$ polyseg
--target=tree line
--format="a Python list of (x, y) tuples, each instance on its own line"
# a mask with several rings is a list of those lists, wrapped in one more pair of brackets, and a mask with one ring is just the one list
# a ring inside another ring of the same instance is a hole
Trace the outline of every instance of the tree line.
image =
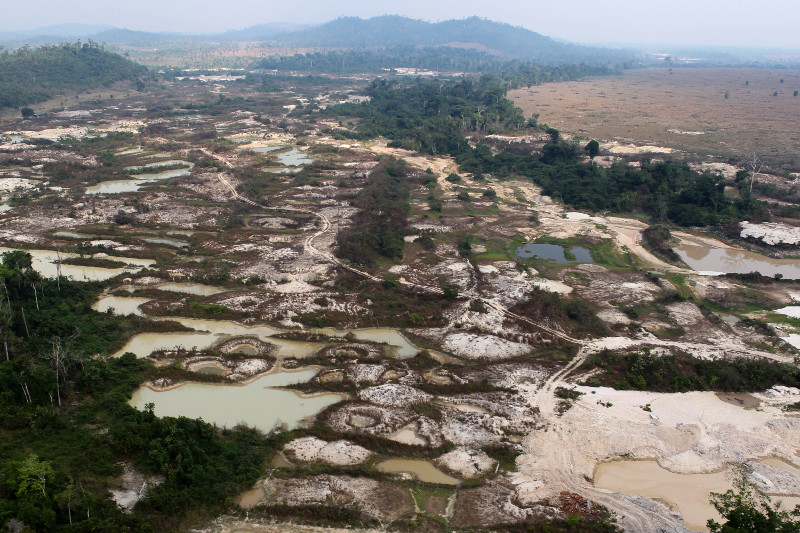
[[(370, 101), (332, 106), (321, 112), (327, 115), (360, 118), (357, 129), (337, 131), (343, 135), (356, 138), (368, 138), (380, 135), (391, 139), (391, 145), (434, 155), (450, 155), (456, 158), (461, 171), (480, 176), (486, 173), (500, 178), (515, 175), (526, 176), (543, 188), (543, 193), (580, 209), (626, 213), (646, 213), (659, 223), (669, 222), (682, 226), (708, 226), (741, 219), (760, 221), (769, 220), (769, 212), (765, 203), (754, 199), (747, 189), (743, 187), (739, 199), (730, 199), (724, 193), (726, 183), (723, 177), (709, 171), (699, 172), (678, 161), (652, 162), (644, 159), (637, 168), (620, 161), (608, 169), (582, 160), (583, 149), (577, 143), (563, 139), (557, 130), (538, 124), (535, 119), (527, 120), (506, 96), (510, 81), (494, 76), (484, 75), (460, 80), (418, 80), (408, 83), (380, 79), (374, 81), (365, 89)], [(478, 140), (474, 146), (467, 137), (475, 133), (521, 132), (526, 129), (538, 133), (543, 129), (549, 136), (539, 152), (504, 149), (495, 151)]]

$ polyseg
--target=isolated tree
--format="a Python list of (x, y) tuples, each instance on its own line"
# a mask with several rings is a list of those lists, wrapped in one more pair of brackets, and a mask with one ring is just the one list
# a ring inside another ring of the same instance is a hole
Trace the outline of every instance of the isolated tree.
[(763, 162), (758, 158), (757, 154), (754, 153), (746, 159), (746, 167), (750, 174), (749, 196), (752, 196), (753, 183), (763, 167)]
[(599, 143), (595, 140), (591, 140), (585, 145), (584, 149), (592, 160), (599, 154)]
[(47, 480), (53, 478), (54, 472), (49, 462), (40, 460), (36, 454), (29, 454), (19, 466), (17, 470), (17, 477), (18, 481), (17, 492), (17, 497), (23, 497), (31, 493), (39, 495), (40, 491), (42, 496), (47, 497), (46, 488)]
[(53, 336), (50, 342), (50, 350), (44, 356), (56, 372), (56, 383), (57, 401), (60, 408), (61, 405), (60, 386), (60, 382), (65, 380), (69, 370), (77, 364), (83, 362), (72, 352), (72, 347), (80, 332), (77, 331), (67, 339), (63, 339), (59, 336)]
[(24, 107), (22, 108), (21, 109), (21, 115), (23, 119), (26, 119), (34, 116), (35, 113), (33, 109), (28, 107)]

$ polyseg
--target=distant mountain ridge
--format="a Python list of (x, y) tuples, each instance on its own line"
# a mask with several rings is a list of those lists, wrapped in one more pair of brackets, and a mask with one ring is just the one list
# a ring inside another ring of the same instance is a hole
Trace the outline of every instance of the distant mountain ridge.
[(302, 46), (333, 47), (375, 47), (409, 45), (423, 46), (461, 44), (472, 44), (513, 57), (528, 56), (535, 51), (545, 49), (552, 50), (570, 48), (590, 48), (560, 43), (550, 38), (527, 29), (476, 17), (432, 23), (396, 15), (387, 15), (366, 19), (355, 17), (343, 17), (316, 27), (279, 36), (278, 40), (284, 43)]
[[(64, 41), (73, 41), (77, 38), (88, 39), (113, 46), (162, 46), (166, 43), (201, 43), (208, 44), (239, 41), (266, 41), (289, 47), (346, 48), (364, 49), (403, 46), (448, 46), (460, 48), (472, 48), (511, 58), (522, 58), (549, 64), (586, 62), (595, 64), (618, 60), (623, 53), (614, 50), (564, 43), (524, 28), (477, 17), (433, 23), (396, 15), (386, 15), (365, 19), (354, 17), (342, 17), (318, 26), (310, 26), (292, 23), (266, 23), (243, 29), (203, 35), (176, 33), (158, 33), (76, 24), (57, 25), (24, 32), (0, 33), (0, 43), (10, 47), (19, 47), (25, 45), (54, 44)], [(61, 36), (50, 32), (62, 31)]]

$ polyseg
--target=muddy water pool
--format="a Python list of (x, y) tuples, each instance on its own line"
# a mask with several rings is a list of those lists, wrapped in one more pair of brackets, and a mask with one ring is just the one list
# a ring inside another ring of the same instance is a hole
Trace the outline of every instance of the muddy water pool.
[(680, 256), (682, 260), (694, 270), (704, 272), (735, 273), (743, 273), (758, 272), (765, 276), (772, 277), (776, 274), (780, 274), (787, 279), (800, 279), (800, 260), (794, 259), (776, 259), (745, 250), (726, 248), (716, 248), (708, 246), (703, 246), (682, 241), (679, 246), (674, 247), (675, 252)]
[(387, 328), (366, 328), (347, 331), (330, 328), (323, 328), (319, 332), (331, 336), (342, 337), (351, 332), (357, 340), (388, 344), (396, 350), (398, 357), (407, 358), (414, 356), (421, 350), (403, 336), (401, 332), (395, 329)]
[[(594, 476), (594, 485), (599, 488), (631, 495), (638, 495), (664, 501), (672, 508), (680, 511), (688, 527), (701, 531), (707, 531), (706, 522), (709, 519), (721, 520), (720, 515), (709, 502), (710, 492), (723, 493), (732, 488), (736, 473), (730, 466), (720, 472), (700, 474), (676, 474), (661, 468), (656, 461), (648, 461), (614, 461), (597, 465)], [(773, 503), (781, 502), (784, 507), (793, 507), (800, 499), (793, 497), (772, 497)], [(763, 461), (768, 464), (769, 458)]]
[(293, 148), (288, 151), (277, 154), (278, 161), (287, 167), (296, 166), (301, 166), (310, 164), (313, 161), (306, 154), (294, 148)]
[(76, 239), (89, 239), (93, 238), (89, 235), (68, 231), (58, 231), (53, 233), (53, 237), (61, 238)]
[(159, 350), (173, 350), (181, 348), (188, 350), (194, 349), (201, 350), (208, 348), (224, 337), (207, 332), (175, 332), (173, 333), (141, 333), (132, 337), (113, 357), (118, 357), (127, 352), (133, 353), (140, 358), (147, 357), (153, 352)]
[(324, 408), (341, 400), (338, 394), (327, 394), (304, 398), (293, 391), (270, 388), (301, 383), (309, 380), (317, 373), (313, 368), (295, 372), (283, 372), (265, 375), (245, 385), (188, 383), (169, 390), (158, 392), (143, 386), (135, 391), (129, 404), (140, 410), (148, 403), (154, 403), (156, 416), (200, 418), (207, 422), (230, 428), (242, 423), (266, 432), (284, 423), (291, 429), (299, 426), (302, 420), (314, 415)]
[(450, 485), (456, 485), (460, 484), (460, 480), (445, 474), (428, 461), (412, 459), (388, 459), (377, 463), (375, 467), (378, 471), (388, 473), (408, 473), (423, 482)]
[(564, 247), (557, 245), (541, 243), (528, 243), (515, 249), (515, 254), (521, 258), (527, 258), (538, 257), (546, 261), (557, 264), (580, 263), (595, 263), (588, 249), (578, 246), (573, 246), (569, 250), (576, 259), (567, 259)]
[(100, 298), (96, 303), (92, 305), (93, 309), (100, 312), (108, 312), (110, 309), (113, 314), (123, 316), (131, 314), (142, 316), (139, 306), (149, 301), (149, 298), (133, 297), (121, 297), (109, 295)]
[(188, 167), (148, 173), (136, 174), (129, 179), (106, 181), (86, 188), (86, 194), (115, 194), (138, 191), (143, 185), (151, 182), (190, 175), (193, 164), (185, 161), (175, 160), (161, 162), (150, 164), (143, 167), (129, 167), (125, 170), (137, 170), (143, 168), (152, 168), (156, 170), (160, 167), (173, 164), (184, 164)]
[(214, 286), (192, 283), (167, 282), (155, 286), (156, 289), (167, 291), (183, 293), (201, 296), (209, 296), (227, 291), (226, 289)]
[(172, 239), (164, 238), (143, 238), (142, 240), (149, 243), (156, 244), (162, 244), (173, 247), (178, 248), (186, 248), (190, 245), (185, 242)]
[[(109, 257), (116, 261), (130, 264), (132, 266), (120, 268), (103, 268), (91, 266), (61, 264), (61, 277), (70, 277), (78, 281), (103, 281), (124, 273), (131, 273), (139, 271), (143, 267), (154, 264), (155, 260), (119, 257)], [(34, 269), (45, 277), (56, 278), (58, 269), (58, 255), (56, 251), (48, 250), (35, 250), (23, 249), (32, 255)], [(61, 252), (61, 259), (80, 257), (77, 254), (67, 253)], [(12, 248), (0, 247), (0, 253), (14, 251)]]

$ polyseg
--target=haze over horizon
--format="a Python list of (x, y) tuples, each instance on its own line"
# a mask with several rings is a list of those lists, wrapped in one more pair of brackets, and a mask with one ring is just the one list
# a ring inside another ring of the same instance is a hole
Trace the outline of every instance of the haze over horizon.
[(342, 0), (335, 3), (312, 0), (266, 5), (256, 0), (233, 0), (223, 5), (207, 0), (173, 0), (169, 2), (144, 0), (134, 3), (110, 3), (104, 0), (76, 0), (66, 3), (61, 0), (40, 0), (35, 10), (19, 3), (4, 7), (4, 20), (0, 29), (6, 31), (31, 30), (46, 26), (68, 23), (101, 24), (142, 31), (188, 33), (213, 33), (271, 22), (293, 22), (307, 24), (319, 24), (344, 16), (370, 17), (393, 14), (431, 21), (478, 16), (523, 27), (551, 37), (579, 43), (656, 44), (781, 48), (800, 48), (800, 40), (794, 26), (800, 15), (800, 3), (793, 0), (776, 0), (763, 4), (745, 0), (674, 0), (667, 6), (639, 0), (608, 0), (602, 4), (594, 0), (574, 0), (568, 6), (547, 2), (528, 3), (522, 9), (519, 2), (500, 0), (490, 3), (474, 0), (443, 0), (435, 3), (416, 0), (373, 2), (362, 0)]

